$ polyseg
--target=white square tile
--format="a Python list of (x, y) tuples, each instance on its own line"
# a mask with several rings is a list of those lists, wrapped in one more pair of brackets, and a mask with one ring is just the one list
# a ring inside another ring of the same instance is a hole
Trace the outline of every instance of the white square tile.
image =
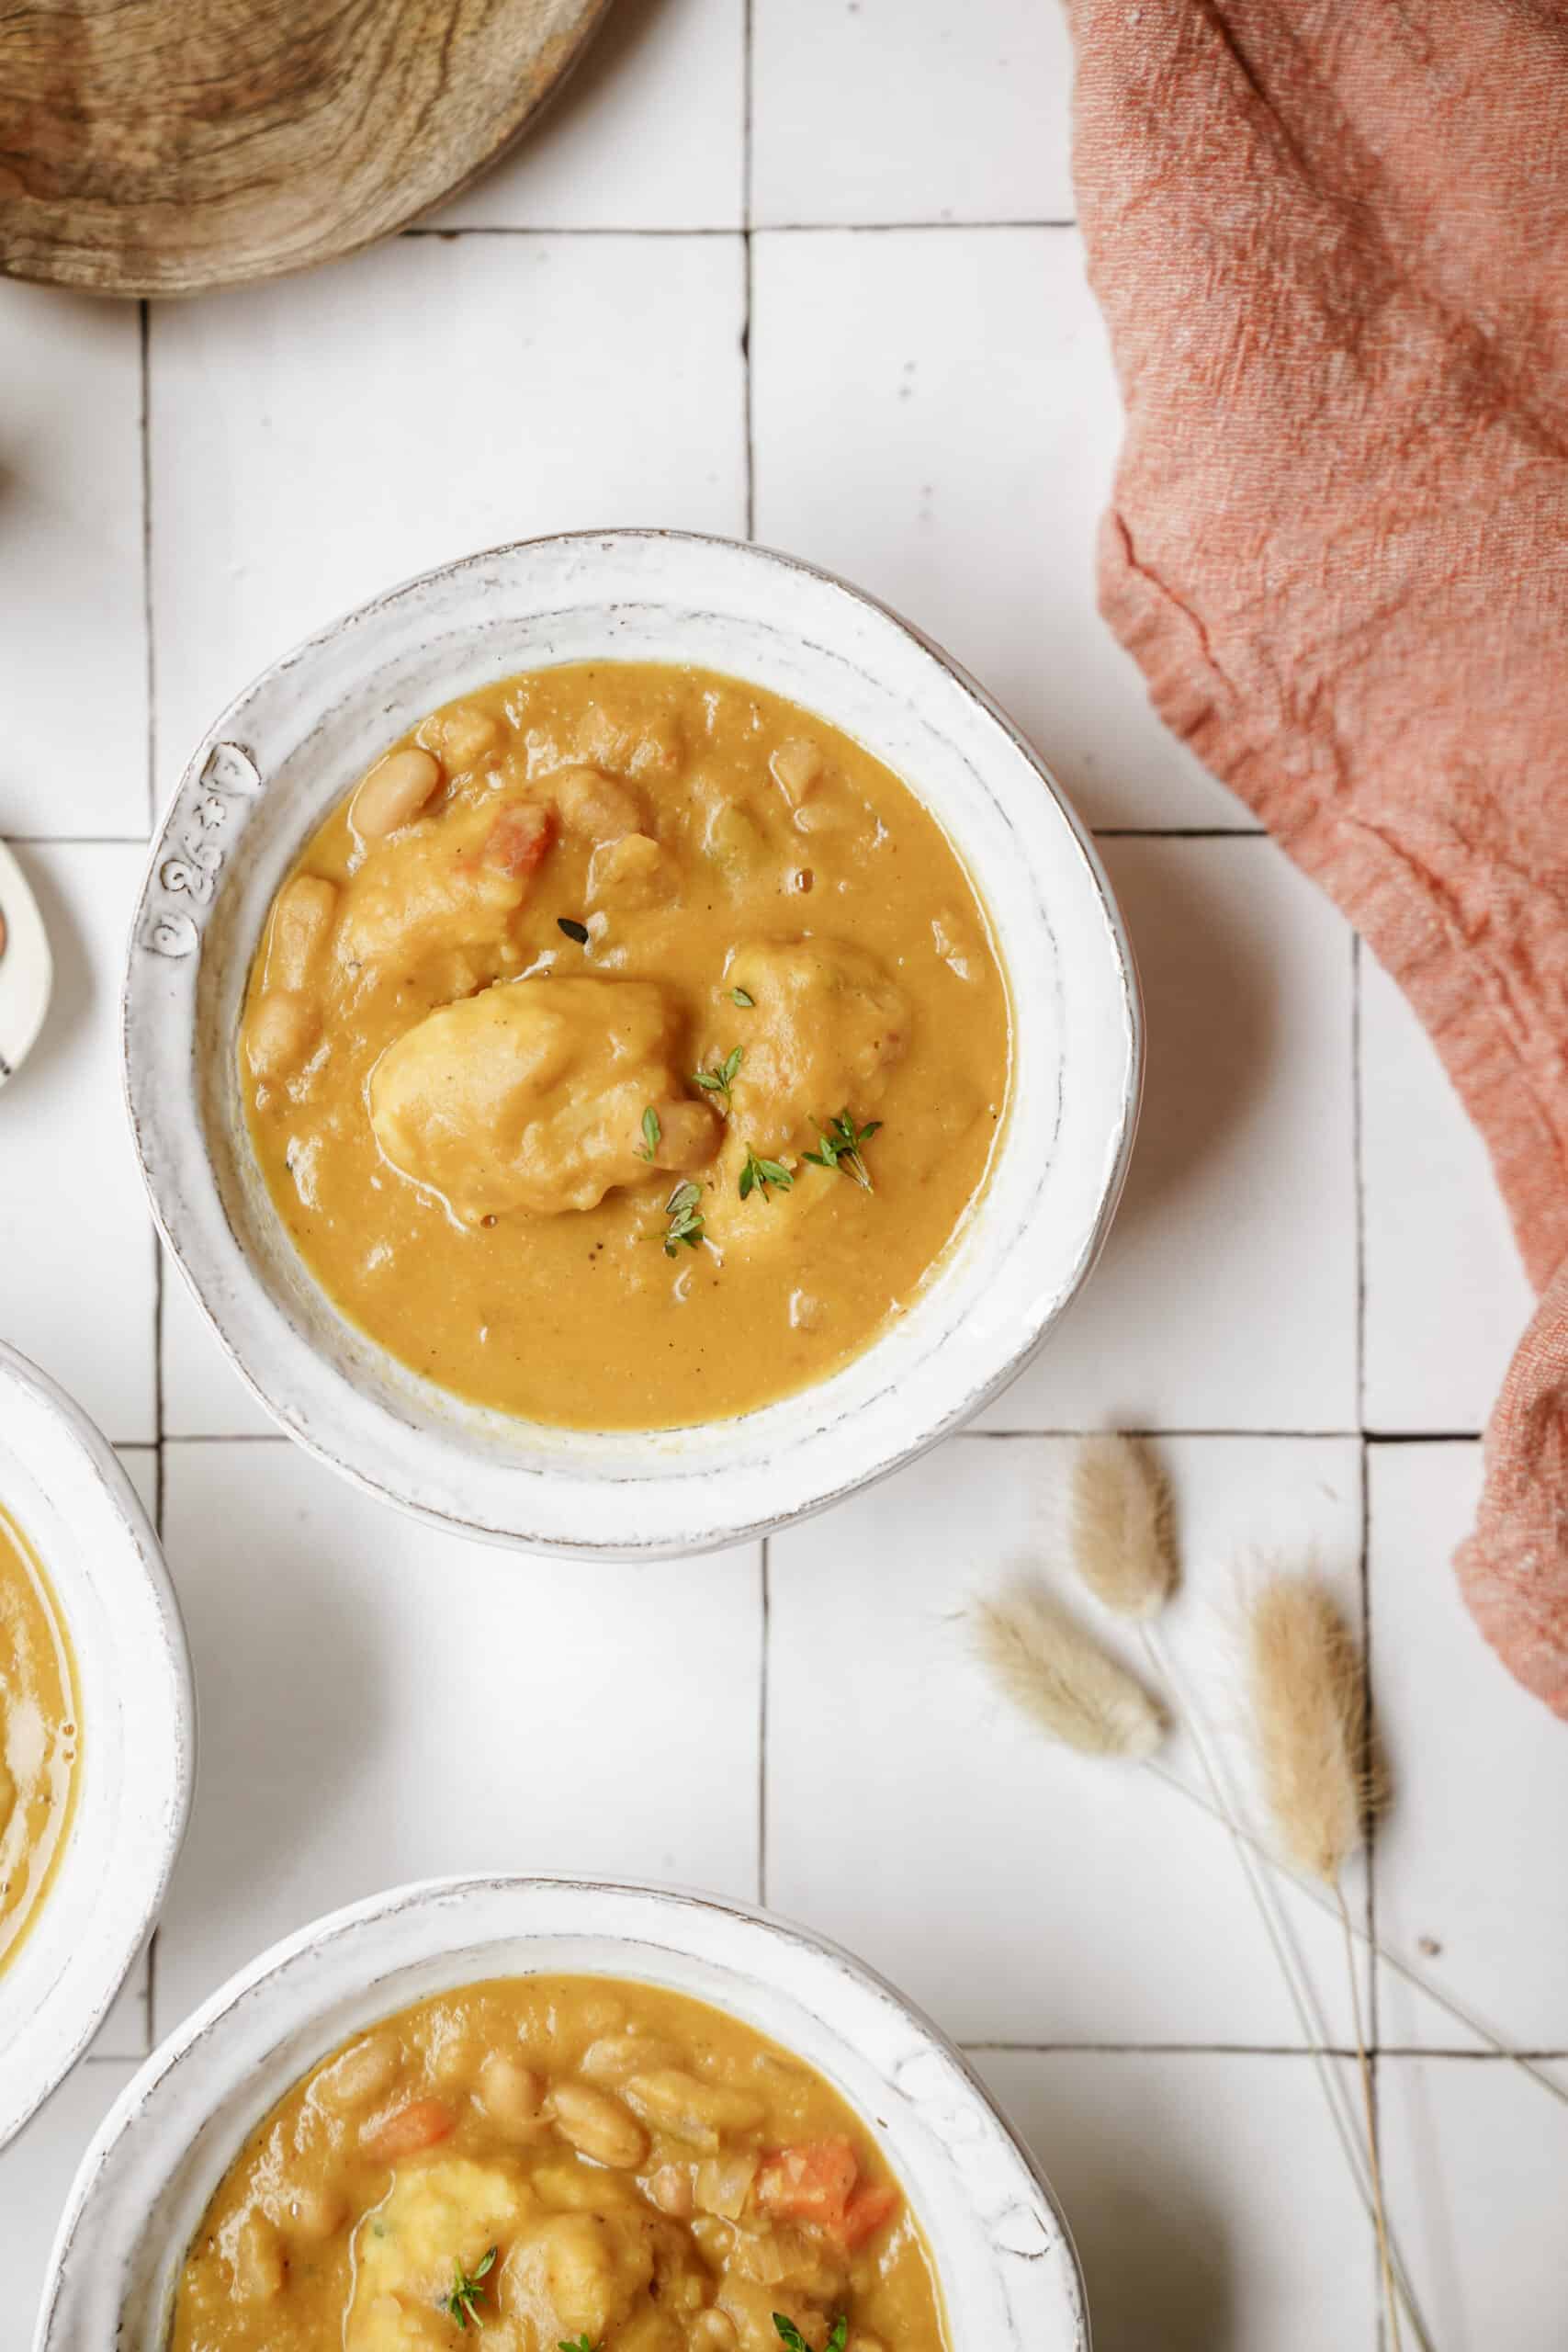
[(1379, 2064), (1379, 2098), (1391, 2218), (1402, 2242), (1428, 2326), (1444, 2352), (1562, 2352), (1568, 2310), (1568, 2240), (1562, 2228), (1564, 2183), (1568, 2178), (1568, 2114), (1504, 2064), (1463, 2058), (1384, 2058)]
[(1356, 1362), (1357, 1248), (1352, 1120), (1352, 933), (1327, 899), (1265, 839), (1111, 841), (1103, 853), (1131, 933), (1145, 995), (1147, 1064), (1143, 1115), (1126, 1191), (1102, 1261), (1032, 1367), (981, 1418), (988, 1428), (1174, 1427), (1341, 1430), (1358, 1427)]
[(155, 312), (152, 347), (154, 591), (161, 784), (166, 794), (193, 742), (233, 692), (302, 635), (358, 601), (443, 560), (521, 537), (604, 524), (673, 525), (732, 534), (744, 530), (743, 255), (739, 238), (400, 238), (331, 269)]
[(139, 835), (147, 826), (148, 806), (140, 320), (135, 305), (96, 302), (51, 288), (0, 284), (0, 608), (6, 615), (0, 639), (0, 834), (32, 837)]
[(189, 1629), (202, 1704), (202, 1764), (195, 1814), (159, 1934), (155, 2025), (162, 2034), (243, 1961), (317, 1914), (404, 1880), (470, 1870), (568, 1871), (677, 1881), (750, 1898), (757, 1891), (761, 1583), (756, 1549), (654, 1569), (544, 1562), (439, 1535), (365, 1497), (284, 1441), (170, 1443), (165, 1449), (166, 1544)]
[(91, 2059), (77, 2067), (13, 2143), (0, 2152), (0, 2271), (6, 2284), (0, 2304), (0, 2352), (23, 2352), (30, 2343), (53, 2240), (74, 2172), (108, 2109), (137, 2071), (136, 2064)]
[[(771, 1542), (767, 1732), (768, 1901), (857, 1950), (965, 2041), (1288, 2045), (1302, 2039), (1230, 1841), (1213, 1817), (1144, 1770), (1080, 1758), (1052, 1747), (996, 1694), (975, 1661), (964, 1611), (1018, 1567), (1038, 1565), (1079, 1610), (1060, 1566), (1059, 1511), (1073, 1453), (1066, 1441), (958, 1439), (871, 1492)], [(1189, 1438), (1161, 1446), (1179, 1499), (1188, 1587), (1167, 1620), (1172, 1647), (1233, 1771), (1239, 1758), (1239, 1696), (1232, 1649), (1238, 1566), (1251, 1547), (1315, 1550), (1359, 1622), (1359, 1486), (1357, 1442)], [(1343, 1947), (1337, 1926), (1292, 1890), (1284, 1901), (1336, 2041), (1351, 2038)], [(1086, 1600), (1079, 1611), (1147, 1679), (1149, 1671)], [(1193, 1761), (1173, 1742), (1169, 1762), (1195, 1778)]]
[(1484, 1145), (1466, 1116), (1420, 1023), (1393, 980), (1366, 951), (1361, 957), (1361, 1111), (1365, 1253), (1365, 1409), (1369, 1427), (1395, 1432), (1480, 1430), (1487, 1420), (1515, 1346), (1534, 1307), (1532, 1295), (1518, 1257)]
[(161, 1299), (162, 1388), (164, 1433), (173, 1437), (223, 1437), (275, 1434), (276, 1426), (239, 1377), (207, 1323), (177, 1267), (165, 1252), (163, 1262)]
[(753, 215), (761, 223), (1071, 220), (1074, 211), (1067, 151), (1071, 53), (1063, 11), (1032, 0), (754, 0)]
[(739, 227), (744, 217), (745, 13), (738, 0), (616, 0), (590, 51), (540, 121), (497, 167), (433, 216), (442, 227), (677, 230)]
[(976, 2064), (1037, 2156), (1063, 2203), (1086, 2275), (1095, 2352), (1378, 2352), (1376, 2283), (1370, 2227), (1355, 2197), (1313, 2064), (1303, 2057), (1208, 2053), (979, 2053)]
[[(1369, 1524), (1370, 1595), (1374, 1692), (1391, 1779), (1391, 1803), (1378, 1835), (1375, 1867), (1380, 1934), (1399, 1954), (1417, 1963), (1515, 2046), (1568, 2051), (1568, 1876), (1560, 1865), (1568, 1811), (1568, 1743), (1562, 1724), (1506, 1673), (1473, 1623), (1452, 1575), (1452, 1553), (1471, 1528), (1482, 1475), (1479, 1443), (1374, 1445), (1370, 1452)], [(1380, 2037), (1385, 2043), (1467, 2048), (1469, 2037), (1444, 2014), (1383, 1968), (1379, 1985)]]
[(755, 239), (751, 354), (757, 537), (818, 562), (882, 597), (949, 648), (1011, 712), (1089, 821), (1100, 826), (1211, 826), (1255, 830), (1253, 819), (1155, 718), (1141, 675), (1096, 612), (1095, 547), (1121, 433), (1120, 408), (1102, 322), (1084, 281), (1080, 240), (1071, 230), (773, 235)]
[(51, 937), (56, 978), (43, 1033), (0, 1102), (0, 1266), (4, 1266), (4, 1335), (65, 1386), (113, 1442), (149, 1441), (154, 1437), (153, 1323), (154, 1242), (120, 1098), (118, 1003), (125, 942), (146, 854), (141, 846), (75, 843), (18, 852)]

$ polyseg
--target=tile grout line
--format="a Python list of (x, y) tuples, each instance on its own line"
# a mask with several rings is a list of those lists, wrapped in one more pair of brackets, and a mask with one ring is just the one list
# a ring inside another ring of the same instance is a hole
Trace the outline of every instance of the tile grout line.
[(755, 454), (752, 359), (751, 355), (754, 292), (753, 243), (753, 74), (755, 0), (745, 0), (742, 30), (742, 77), (743, 107), (740, 197), (743, 280), (743, 318), (741, 344), (743, 361), (743, 415), (745, 468), (745, 536), (750, 542), (755, 538)]
[[(749, 6), (746, 23), (748, 110), (745, 145), (747, 194), (742, 228), (764, 235), (847, 236), (915, 234), (948, 232), (1063, 232), (1077, 228), (1075, 218), (1021, 218), (976, 220), (915, 220), (886, 221), (785, 221), (755, 223), (750, 217), (750, 13)], [(736, 234), (736, 224), (635, 225), (542, 223), (413, 225), (396, 232), (400, 240), (436, 239), (452, 243), (466, 238), (671, 239), (725, 238)]]
[(151, 377), (152, 314), (150, 302), (145, 299), (139, 303), (141, 392), (140, 435), (142, 513), (142, 611), (144, 636), (144, 682), (147, 714), (146, 749), (147, 756), (146, 805), (149, 836), (157, 830), (155, 708), (156, 683), (152, 603), (152, 524), (151, 423), (152, 381)]
[[(140, 432), (142, 510), (142, 602), (146, 710), (146, 808), (150, 837), (157, 829), (157, 793), (156, 663), (153, 625), (152, 507), (151, 420), (152, 309), (147, 298), (139, 303), (141, 380)], [(165, 1421), (163, 1337), (164, 1272), (162, 1248), (156, 1224), (148, 1220), (153, 1258), (152, 1310), (152, 1356), (154, 1418), (154, 1521), (161, 1546), (164, 1540), (165, 1510)], [(147, 1951), (145, 2045), (149, 2054), (156, 2045), (156, 1984), (160, 1929), (155, 1923), (149, 1938)]]
[[(1371, 1797), (1376, 1736), (1372, 1683), (1372, 1631), (1370, 1573), (1370, 1449), (1368, 1433), (1366, 1362), (1367, 1234), (1362, 1107), (1362, 942), (1353, 928), (1350, 944), (1350, 1091), (1355, 1264), (1354, 1350), (1357, 1419), (1360, 1428), (1358, 1459), (1360, 1531), (1359, 1584), (1362, 1626), (1361, 1672), (1362, 1768), (1367, 1776), (1364, 1922), (1368, 1937), (1367, 1958), (1368, 2126), (1377, 2179), (1382, 2182), (1382, 2132), (1380, 2035), (1381, 1972), (1378, 1959), (1376, 1894), (1379, 1822)], [(1375, 2339), (1381, 2352), (1386, 2352), (1389, 2324), (1378, 2286), (1382, 2276), (1374, 2252)]]
[[(1314, 2051), (1307, 2044), (1237, 2044), (1170, 2041), (1070, 2041), (1050, 2042), (960, 2038), (956, 2046), (965, 2052), (1032, 2055), (1111, 2054), (1134, 2056), (1183, 2054), (1222, 2057), (1278, 2057), (1312, 2060)], [(1568, 2051), (1530, 2049), (1513, 2052), (1445, 2045), (1397, 2044), (1385, 2046), (1380, 2055), (1418, 2062), (1432, 2060), (1455, 2061), (1483, 2065), (1513, 2065), (1519, 2057), (1537, 2063), (1568, 2062)], [(1353, 2044), (1326, 2045), (1325, 2054), (1355, 2064), (1356, 2053)]]
[[(1460, 1430), (1384, 1432), (1327, 1428), (1298, 1429), (1227, 1427), (1215, 1425), (1183, 1427), (1161, 1425), (1140, 1429), (1126, 1427), (1121, 1434), (1154, 1440), (1221, 1439), (1265, 1442), (1317, 1442), (1364, 1440), (1368, 1446), (1479, 1443), (1481, 1430)], [(1077, 1438), (1102, 1432), (1103, 1423), (1077, 1428), (1056, 1426), (995, 1430), (968, 1428), (956, 1430), (942, 1442), (1013, 1443), (1045, 1439)], [(164, 1431), (167, 1444), (293, 1442), (283, 1430), (250, 1430), (221, 1431)], [(148, 1447), (152, 1442), (141, 1436), (110, 1441), (119, 1445)]]

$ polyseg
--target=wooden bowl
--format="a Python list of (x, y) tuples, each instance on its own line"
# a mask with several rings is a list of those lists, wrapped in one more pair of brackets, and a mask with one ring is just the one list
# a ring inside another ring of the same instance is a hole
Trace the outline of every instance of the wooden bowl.
[(481, 172), (517, 136), (577, 61), (610, 0), (57, 0), (53, 6), (0, 11), (0, 273), (130, 297), (181, 293), (281, 274), (338, 257), (405, 225)]

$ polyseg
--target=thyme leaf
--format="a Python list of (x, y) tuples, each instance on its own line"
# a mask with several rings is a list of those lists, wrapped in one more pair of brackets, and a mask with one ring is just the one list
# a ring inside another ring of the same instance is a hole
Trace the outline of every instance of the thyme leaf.
[(692, 1073), (692, 1083), (720, 1101), (725, 1117), (728, 1117), (731, 1107), (731, 1090), (743, 1057), (743, 1048), (738, 1045), (723, 1060), (708, 1069)]
[(755, 1191), (760, 1191), (765, 1200), (770, 1197), (769, 1189), (773, 1184), (786, 1192), (792, 1188), (795, 1180), (790, 1170), (776, 1159), (759, 1157), (753, 1147), (748, 1145), (746, 1159), (739, 1175), (738, 1190), (739, 1197), (743, 1202)]
[(661, 1125), (656, 1109), (650, 1104), (645, 1109), (641, 1122), (641, 1131), (644, 1140), (636, 1156), (651, 1164), (661, 1138)]
[(836, 1118), (829, 1121), (826, 1130), (819, 1129), (819, 1149), (803, 1153), (804, 1159), (826, 1170), (839, 1170), (851, 1175), (866, 1192), (874, 1189), (860, 1147), (880, 1130), (883, 1122), (874, 1121), (858, 1127), (847, 1108)]
[(492, 2245), (481, 2257), (471, 2273), (466, 2272), (460, 2261), (455, 2259), (453, 2287), (439, 2304), (465, 2333), (471, 2318), (478, 2322), (477, 2304), (484, 2299), (486, 2291), (482, 2284), (497, 2259), (498, 2247)]
[(694, 1250), (705, 1238), (705, 1225), (700, 1205), (702, 1197), (701, 1187), (688, 1180), (676, 1186), (666, 1204), (666, 1214), (670, 1221), (663, 1241), (664, 1254), (672, 1261), (676, 1256), (679, 1245), (684, 1243)]

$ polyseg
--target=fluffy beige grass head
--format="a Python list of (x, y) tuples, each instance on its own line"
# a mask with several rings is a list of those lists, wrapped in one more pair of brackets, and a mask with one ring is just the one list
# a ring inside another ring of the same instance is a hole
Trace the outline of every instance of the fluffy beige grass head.
[(1020, 1580), (997, 1596), (974, 1603), (971, 1615), (977, 1652), (999, 1690), (1050, 1737), (1084, 1754), (1141, 1761), (1157, 1747), (1167, 1728), (1161, 1713), (1143, 1687), (1060, 1610), (1038, 1586)]
[(1171, 1597), (1176, 1579), (1169, 1493), (1163, 1477), (1145, 1446), (1122, 1436), (1104, 1433), (1085, 1439), (1077, 1449), (1071, 1479), (1069, 1525), (1072, 1561), (1079, 1576), (1103, 1607), (1134, 1621), (1155, 1616)]
[(1347, 1860), (1361, 1842), (1371, 1793), (1366, 1776), (1362, 1667), (1355, 1641), (1335, 1600), (1320, 1582), (1306, 1575), (1269, 1573), (1258, 1578), (1246, 1602), (1247, 1681), (1258, 1764), (1276, 1839), (1284, 1857), (1303, 1873), (1334, 1886)]

